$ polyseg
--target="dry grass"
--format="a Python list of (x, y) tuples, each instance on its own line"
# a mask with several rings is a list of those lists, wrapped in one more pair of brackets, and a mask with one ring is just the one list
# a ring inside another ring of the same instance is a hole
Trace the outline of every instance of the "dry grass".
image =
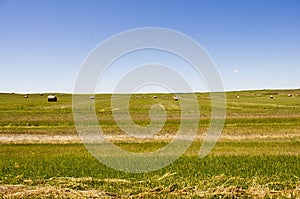
[[(171, 184), (167, 186), (161, 186), (153, 188), (147, 187), (147, 182), (139, 182), (120, 179), (102, 179), (80, 178), (50, 178), (46, 184), (37, 186), (21, 185), (0, 185), (0, 197), (3, 198), (179, 198), (177, 197), (184, 198), (300, 198), (300, 183), (293, 189), (289, 189), (279, 190), (270, 188), (270, 185), (285, 186), (283, 182), (269, 182), (268, 184), (260, 185), (254, 179), (251, 186), (244, 188), (240, 186), (236, 186), (230, 185), (229, 181), (242, 180), (244, 179), (231, 178), (227, 178), (223, 175), (213, 177), (211, 180), (203, 180), (196, 186), (189, 186), (183, 187), (176, 183)], [(139, 191), (134, 193), (126, 192), (123, 194), (119, 194), (111, 192), (107, 192), (100, 190), (87, 188), (83, 188), (81, 185), (91, 180), (102, 181), (113, 183), (122, 183), (135, 185), (139, 184)], [(172, 176), (176, 173), (169, 173), (151, 180), (154, 180), (160, 181)], [(223, 182), (220, 186), (215, 186), (214, 181)], [(54, 184), (60, 184), (55, 186)]]
[(13, 185), (1, 185), (0, 188), (0, 197), (3, 198), (111, 198), (114, 196), (109, 193), (107, 193), (95, 190), (76, 190), (67, 188), (63, 188), (56, 186), (37, 186)]

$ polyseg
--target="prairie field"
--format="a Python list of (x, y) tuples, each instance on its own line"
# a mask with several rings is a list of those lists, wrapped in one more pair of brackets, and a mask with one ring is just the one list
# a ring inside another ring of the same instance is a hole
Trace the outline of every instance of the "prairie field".
[[(198, 154), (211, 120), (211, 101), (209, 93), (197, 93), (200, 113), (200, 118), (191, 118), (191, 122), (199, 121), (199, 125), (196, 138), (184, 154), (178, 159), (167, 167), (149, 173), (129, 173), (115, 170), (100, 162), (90, 154), (80, 140), (74, 124), (72, 112), (72, 94), (56, 94), (58, 102), (47, 102), (47, 94), (29, 94), (28, 98), (24, 98), (24, 94), (0, 93), (0, 198), (230, 198), (300, 198), (300, 90), (256, 90), (254, 91), (227, 92), (226, 118), (222, 133), (217, 143), (211, 152), (205, 158), (199, 158)], [(179, 102), (174, 100), (172, 94), (135, 94), (131, 96), (129, 106), (130, 114), (134, 122), (142, 127), (150, 123), (149, 111), (151, 106), (157, 104), (164, 106), (167, 116), (165, 125), (157, 134), (155, 139), (130, 138), (119, 128), (114, 119), (111, 106), (111, 94), (96, 94), (94, 99), (97, 118), (102, 129), (115, 145), (125, 150), (138, 153), (155, 151), (168, 144), (179, 128), (181, 115)]]

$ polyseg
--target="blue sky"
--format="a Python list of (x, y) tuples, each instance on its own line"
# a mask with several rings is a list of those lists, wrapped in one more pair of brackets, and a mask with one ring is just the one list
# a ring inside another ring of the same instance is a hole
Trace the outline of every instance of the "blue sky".
[[(101, 42), (114, 34), (134, 28), (149, 27), (159, 27), (173, 29), (187, 35), (195, 40), (204, 47), (217, 66), (224, 83), (225, 90), (300, 88), (300, 1), (285, 0), (271, 1), (262, 0), (242, 1), (214, 1), (167, 1), (153, 0), (149, 1), (127, 0), (117, 1), (113, 0), (87, 1), (66, 1), (56, 0), (46, 1), (0, 0), (0, 92), (72, 92), (76, 78), (82, 63), (92, 49)], [(105, 84), (110, 84), (110, 77)]]

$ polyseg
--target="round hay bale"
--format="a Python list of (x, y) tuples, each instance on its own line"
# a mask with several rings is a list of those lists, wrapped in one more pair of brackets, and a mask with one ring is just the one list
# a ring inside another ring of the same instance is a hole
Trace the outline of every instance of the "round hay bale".
[(28, 95), (25, 95), (24, 98), (28, 98)]
[(155, 99), (157, 99), (157, 96), (152, 97)]
[(57, 102), (57, 97), (54, 95), (50, 95), (47, 97), (48, 101), (49, 102)]
[(96, 98), (94, 96), (90, 96), (91, 101), (92, 100)]
[(288, 97), (292, 97), (292, 94), (288, 94)]
[(174, 100), (177, 101), (178, 101), (178, 97), (176, 96), (174, 96)]
[(272, 95), (270, 95), (269, 98), (272, 99), (275, 97)]

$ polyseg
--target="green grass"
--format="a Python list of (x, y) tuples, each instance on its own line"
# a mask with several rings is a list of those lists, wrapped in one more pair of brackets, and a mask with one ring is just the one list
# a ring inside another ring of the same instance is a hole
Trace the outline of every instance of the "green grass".
[[(131, 195), (145, 194), (152, 190), (158, 189), (167, 190), (167, 193), (162, 192), (162, 197), (170, 193), (170, 186), (174, 186), (177, 191), (181, 191), (189, 188), (194, 195), (196, 190), (200, 191), (232, 186), (239, 187), (245, 190), (250, 189), (255, 184), (256, 186), (267, 187), (271, 190), (280, 191), (297, 189), (300, 173), (300, 156), (292, 155), (275, 155), (271, 153), (266, 155), (257, 150), (257, 154), (247, 155), (241, 155), (238, 150), (230, 155), (221, 155), (218, 151), (231, 150), (231, 143), (222, 143), (217, 146), (211, 155), (202, 159), (198, 158), (195, 154), (185, 155), (180, 158), (171, 165), (167, 167), (154, 172), (139, 174), (132, 174), (113, 170), (100, 163), (89, 154), (85, 149), (83, 145), (77, 144), (50, 144), (44, 145), (38, 144), (0, 145), (1, 156), (0, 171), (0, 180), (1, 184), (23, 184), (33, 186), (37, 185), (41, 186), (45, 185), (58, 186), (77, 190), (86, 189), (91, 189), (104, 190), (107, 192), (112, 192), (116, 195), (125, 197)], [(263, 144), (251, 143), (246, 147), (240, 144), (234, 143), (235, 149), (243, 147), (250, 149)]]
[[(183, 156), (170, 165), (157, 171), (140, 174), (132, 174), (114, 170), (97, 161), (85, 148), (82, 144), (0, 144), (0, 197), (17, 198), (21, 197), (28, 198), (47, 197), (58, 198), (65, 197), (80, 197), (75, 194), (85, 194), (89, 191), (95, 190), (102, 193), (101, 197), (139, 197), (144, 198), (156, 196), (162, 198), (185, 197), (189, 198), (198, 197), (214, 198), (223, 197), (286, 197), (295, 198), (300, 197), (300, 114), (300, 90), (264, 90), (260, 91), (227, 92), (227, 108), (226, 119), (221, 138), (209, 155), (201, 159), (197, 157), (203, 140), (196, 140)], [(0, 94), (0, 136), (16, 134), (39, 135), (76, 135), (73, 119), (71, 102), (72, 96), (68, 94), (58, 95), (58, 102), (54, 103), (47, 102), (47, 95), (30, 94), (28, 99), (18, 94)], [(167, 112), (167, 121), (160, 134), (176, 134), (180, 123), (180, 108), (178, 102), (174, 101), (171, 94), (155, 94), (157, 99), (153, 98), (154, 94), (140, 94), (131, 96), (130, 105), (130, 113), (134, 122), (142, 126), (150, 124), (149, 112), (150, 106), (158, 103), (164, 105)], [(115, 135), (124, 133), (118, 128), (113, 118), (110, 102), (111, 95), (97, 95), (95, 99), (96, 113), (101, 126), (106, 134)], [(136, 152), (154, 151), (169, 143), (165, 140), (152, 141), (146, 140), (115, 141), (116, 145), (125, 150)], [(202, 136), (209, 127), (211, 110), (209, 94), (205, 93), (197, 94), (201, 114), (198, 132)], [(269, 95), (273, 95), (275, 99), (269, 99)], [(290, 92), (293, 97), (286, 97)], [(94, 197), (93, 194), (85, 197)], [(237, 100), (236, 95), (240, 96)]]

